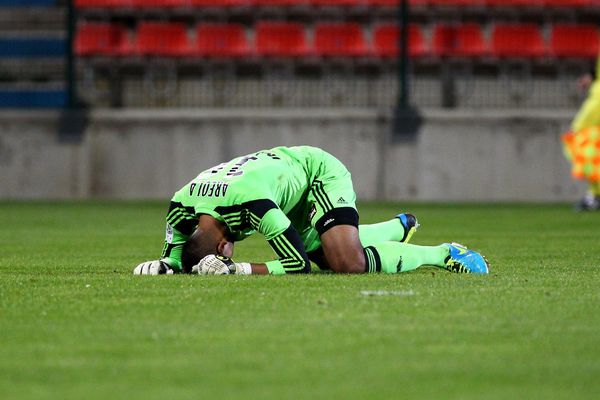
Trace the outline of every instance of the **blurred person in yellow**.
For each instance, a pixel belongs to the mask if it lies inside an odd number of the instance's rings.
[[[562,136],[565,154],[572,165],[572,177],[584,180],[588,183],[588,191],[576,205],[576,209],[580,211],[595,211],[600,210],[600,56],[598,57],[595,70],[579,79],[579,86],[585,89],[589,88],[588,96],[582,105],[572,122],[570,131]]]

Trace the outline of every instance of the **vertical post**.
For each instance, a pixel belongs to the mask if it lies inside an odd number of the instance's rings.
[[[74,0],[67,0],[66,37],[66,47],[67,51],[66,55],[65,76],[65,80],[67,87],[67,108],[72,109],[78,105],[77,96],[76,82],[75,61],[73,47],[75,32],[76,17],[75,13]]]
[[[399,0],[398,6],[397,21],[400,25],[400,36],[398,44],[399,52],[397,63],[398,94],[392,127],[393,138],[396,140],[414,140],[422,122],[421,117],[417,110],[410,104],[409,88],[409,34],[410,36],[409,28],[410,12],[408,0]]]
[[[400,34],[398,46],[399,50],[398,69],[398,78],[399,82],[398,101],[397,107],[401,109],[406,109],[409,104],[408,69],[408,41],[409,31],[408,27],[409,15],[409,9],[408,0],[400,0],[397,19],[400,24]]]
[[[81,107],[78,99],[76,87],[76,80],[75,61],[73,48],[76,19],[76,11],[72,0],[66,2],[66,10],[67,14],[66,23],[66,40],[65,79],[67,93],[67,97],[65,106],[62,110],[58,126],[58,137],[61,142],[81,142],[88,123],[88,114],[86,109]]]

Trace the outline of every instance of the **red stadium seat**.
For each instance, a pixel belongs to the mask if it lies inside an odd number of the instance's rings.
[[[200,24],[196,27],[196,45],[194,54],[205,57],[241,57],[249,54],[250,50],[244,27],[240,24],[228,23],[206,23]]]
[[[190,5],[190,0],[130,0],[133,7],[140,8],[168,8],[185,7]]]
[[[170,56],[186,56],[191,54],[191,47],[185,24],[181,23],[142,22],[141,22],[140,22],[137,28],[137,33],[134,44],[134,52],[139,55]]]
[[[78,56],[90,56],[95,55],[114,56],[126,52],[128,48],[127,33],[124,27],[119,25],[104,23],[86,23],[80,25],[77,30],[75,42],[74,46],[75,52]]]
[[[255,26],[255,41],[256,51],[259,55],[266,56],[291,57],[306,55],[308,51],[304,28],[304,24],[291,22],[264,22],[258,22]]]
[[[412,6],[422,7],[427,6],[447,6],[458,7],[481,6],[486,4],[486,0],[409,0],[409,5]],[[398,6],[400,0],[367,0],[369,5],[380,6]]]
[[[596,0],[542,0],[545,6],[552,7],[579,7],[596,5],[596,6],[600,5]]]
[[[433,30],[431,50],[434,55],[445,57],[449,56],[470,57],[484,56],[488,54],[488,47],[486,42],[480,25],[476,23],[466,23],[461,25],[439,24],[435,26]]]
[[[370,6],[375,7],[397,7],[398,5],[398,0],[367,0],[367,4]]]
[[[315,25],[314,36],[314,46],[317,54],[323,56],[355,56],[368,55],[369,50],[366,44],[361,24],[355,23],[329,23],[323,22]]]
[[[497,7],[517,7],[538,6],[542,6],[544,0],[485,0],[488,6]]]
[[[130,7],[132,0],[74,0],[75,7],[80,8],[113,8],[126,7]]]
[[[343,7],[354,6],[365,5],[367,0],[309,0],[309,3],[314,6],[336,6]]]
[[[593,59],[597,57],[600,49],[600,41],[598,29],[596,25],[588,24],[580,24],[582,25],[557,23],[552,26],[550,36],[550,50],[551,54],[558,57],[588,58]]]
[[[483,5],[485,4],[485,0],[429,0],[429,5],[440,6],[478,6]]]
[[[367,4],[370,6],[375,7],[397,7],[398,5],[398,0],[367,0]]]
[[[371,6],[398,7],[400,0],[367,0],[367,4]],[[412,7],[424,7],[430,5],[431,0],[408,0],[409,5]]]
[[[286,7],[299,6],[308,4],[310,0],[252,0],[251,3],[253,6],[262,7],[277,7],[281,6]]]
[[[546,52],[546,48],[541,31],[538,25],[531,23],[526,23],[522,24],[516,23],[498,23],[492,28],[491,41],[491,51],[493,55],[503,58],[519,57],[532,58],[544,56]]]
[[[397,57],[399,53],[399,49],[400,27],[396,24],[385,23],[374,27],[373,34],[373,49],[376,56],[383,57]],[[427,50],[423,32],[419,25],[413,24],[409,25],[408,53],[410,57],[420,57],[425,55]]]
[[[232,7],[247,6],[251,4],[251,0],[190,0],[190,4],[195,7],[212,7],[216,8],[223,7]]]

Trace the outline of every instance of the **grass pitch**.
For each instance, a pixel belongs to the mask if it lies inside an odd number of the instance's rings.
[[[492,263],[490,276],[457,275],[430,268],[399,275],[344,276],[319,273],[308,276],[224,276],[210,277],[188,276],[133,277],[130,270],[139,262],[156,258],[162,247],[165,203],[0,203],[0,399],[393,399],[596,399],[600,392],[600,214],[576,214],[566,205],[447,205],[372,203],[360,205],[362,224],[384,220],[404,209],[416,213],[422,225],[412,243],[434,244],[456,240],[483,252]],[[272,256],[268,246],[258,237],[238,244],[235,259],[262,261]]]

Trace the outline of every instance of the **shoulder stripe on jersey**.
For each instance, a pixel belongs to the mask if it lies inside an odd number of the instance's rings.
[[[244,210],[244,207],[240,204],[234,204],[236,205],[226,206],[219,206],[215,208],[215,211],[221,215],[223,215],[222,216],[231,214],[240,213]]]
[[[175,217],[175,216],[180,214],[182,212],[178,209],[172,209],[174,210],[170,210],[166,218],[168,221]]]
[[[171,226],[176,229],[180,232],[185,235],[191,235],[196,228],[198,224],[198,220],[195,218],[186,219],[188,218],[185,219],[178,222],[174,225]]]
[[[334,208],[334,207],[329,197],[325,191],[324,187],[323,182],[319,180],[318,183],[317,190],[321,195],[323,197],[324,201],[330,209]]]
[[[266,199],[260,199],[229,206],[220,206],[215,208],[216,212],[221,215],[229,227],[235,229],[241,229],[247,227],[257,230],[263,216],[270,210],[278,207],[272,200]]]
[[[197,218],[194,207],[187,207],[179,202],[171,201],[170,204],[166,219],[168,224],[179,231],[184,234],[191,234],[197,225]]]
[[[241,215],[236,215],[238,216],[223,216],[223,218],[227,223],[229,225],[240,225],[245,222],[245,218]]]
[[[274,208],[278,208],[276,204],[272,200],[266,199],[259,199],[246,202],[239,204],[228,206],[220,206],[215,208],[216,212],[223,216],[230,214],[242,212],[245,210],[247,210],[261,219],[265,215],[267,211]]]
[[[222,217],[234,220],[235,219],[242,219],[245,213],[241,211],[237,212],[236,212],[228,214],[221,214]]]
[[[258,230],[260,225],[261,219],[257,216],[254,214],[250,212],[249,215],[249,221],[251,226],[254,230]]]
[[[244,207],[249,211],[260,219],[270,210],[274,208],[279,208],[272,200],[266,199],[261,199],[259,200],[255,200],[243,203]]]
[[[173,223],[175,220],[184,215],[181,209],[175,209],[167,216],[167,220],[169,223]]]
[[[181,214],[182,215],[178,215],[178,217],[172,220],[172,224],[173,226],[184,220],[195,220],[196,218],[196,217],[191,215]]]
[[[194,207],[191,207],[185,206],[180,202],[171,201],[168,213],[168,216],[172,211],[177,210],[179,210],[185,213],[190,214],[195,214],[195,210]]]
[[[333,209],[333,205],[325,192],[323,188],[323,183],[318,180],[314,180],[312,187],[312,191],[315,196],[315,198],[321,207],[326,212]]]

